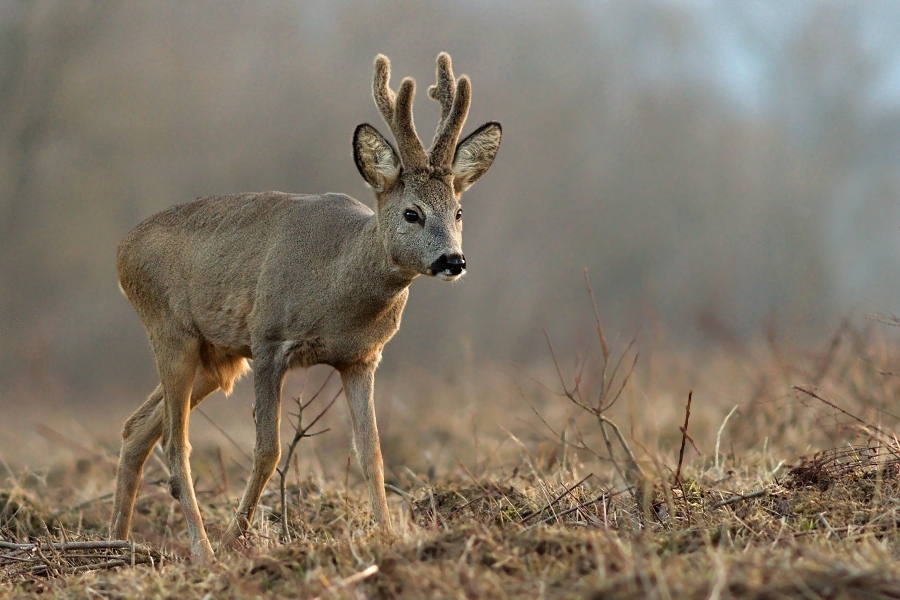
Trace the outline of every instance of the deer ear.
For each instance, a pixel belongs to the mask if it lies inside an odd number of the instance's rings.
[[[490,167],[499,149],[502,133],[501,125],[497,122],[488,122],[480,127],[474,132],[457,144],[452,166],[452,171],[454,178],[454,190],[457,194],[461,194],[479,179]]]
[[[354,160],[358,170],[366,182],[377,192],[383,192],[391,188],[398,178],[401,167],[401,161],[395,149],[375,128],[368,124],[361,124],[356,128],[353,138],[353,146]]]

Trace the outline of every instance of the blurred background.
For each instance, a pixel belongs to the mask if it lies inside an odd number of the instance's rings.
[[[900,244],[900,2],[721,2],[612,0],[603,2],[365,2],[325,0],[304,2],[95,2],[5,1],[0,4],[0,411],[36,402],[77,408],[116,398],[116,414],[128,415],[155,385],[155,369],[140,321],[117,288],[114,260],[117,241],[139,221],[167,206],[207,195],[242,191],[345,192],[371,205],[373,197],[353,165],[350,140],[355,125],[367,121],[387,132],[371,99],[372,61],[379,51],[391,57],[395,83],[408,74],[419,80],[415,122],[425,143],[430,142],[439,109],[423,91],[433,80],[437,52],[449,51],[457,74],[471,75],[475,98],[464,135],[488,119],[503,122],[504,142],[492,170],[464,197],[467,276],[457,285],[422,279],[414,282],[402,329],[386,350],[381,374],[387,381],[416,371],[453,379],[461,364],[486,376],[491,365],[526,365],[548,356],[542,328],[562,344],[593,336],[593,317],[582,274],[587,267],[606,328],[626,338],[639,334],[687,348],[742,347],[776,325],[780,336],[800,344],[822,341],[849,315],[898,310]]]

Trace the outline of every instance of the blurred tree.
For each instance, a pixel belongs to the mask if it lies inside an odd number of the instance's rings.
[[[22,2],[5,3],[0,16],[0,333],[6,342],[0,356],[0,381],[10,365],[5,353],[39,352],[36,346],[22,343],[40,336],[33,329],[33,317],[44,307],[54,305],[57,288],[41,277],[43,259],[52,251],[36,251],[35,242],[45,243],[53,241],[40,239],[35,232],[40,226],[40,215],[45,199],[38,194],[36,184],[47,165],[46,149],[49,140],[67,135],[69,114],[64,93],[66,81],[74,64],[89,50],[103,29],[105,16],[113,9],[94,3]]]
[[[458,71],[473,76],[474,95],[470,126],[495,118],[504,123],[504,145],[489,175],[466,196],[466,252],[472,268],[460,286],[416,281],[400,334],[387,350],[384,370],[444,364],[465,353],[475,361],[527,361],[545,356],[541,327],[573,341],[589,329],[592,317],[583,288],[582,268],[588,266],[608,329],[632,333],[650,318],[679,339],[705,344],[711,336],[739,344],[758,334],[762,318],[773,311],[812,338],[842,309],[840,286],[849,281],[866,289],[887,278],[873,259],[900,255],[891,219],[897,189],[898,92],[885,83],[900,66],[897,9],[809,2],[703,6],[669,1],[444,3],[396,1],[336,2],[75,4],[7,2],[0,10],[0,338],[0,378],[34,382],[45,368],[79,396],[139,380],[149,387],[155,375],[140,323],[115,288],[114,248],[125,231],[154,211],[198,196],[247,190],[342,191],[372,203],[350,155],[350,134],[360,121],[382,126],[371,98],[371,63],[378,51],[391,56],[397,77],[414,74],[419,83],[415,117],[421,137],[429,143],[439,110],[426,96],[438,51],[450,51]]]

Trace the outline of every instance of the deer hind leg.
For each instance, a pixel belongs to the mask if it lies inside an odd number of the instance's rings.
[[[254,351],[254,368],[256,400],[254,411],[256,426],[256,440],[254,450],[254,466],[236,513],[222,540],[224,546],[236,547],[238,540],[247,532],[262,493],[268,481],[276,469],[281,454],[280,441],[280,418],[281,388],[286,370],[285,366],[278,363],[263,350]]]
[[[162,428],[162,408],[163,390],[160,384],[144,403],[125,423],[122,434],[123,440],[118,467],[113,514],[110,529],[111,539],[128,539],[136,495],[142,476],[143,467],[155,444],[161,436]]]
[[[197,370],[200,364],[200,340],[178,330],[168,329],[151,333],[151,342],[157,358],[157,364],[164,393],[163,446],[170,472],[169,487],[171,495],[181,504],[191,542],[191,554],[194,559],[207,564],[214,561],[214,555],[206,534],[193,486],[189,457],[191,448],[188,437],[191,393]]]
[[[164,416],[163,389],[161,383],[150,395],[148,399],[125,423],[122,434],[123,440],[118,468],[115,498],[110,533],[111,539],[128,539],[136,496],[141,482],[143,468],[155,445],[162,436]],[[220,386],[199,370],[194,381],[191,397],[191,409]]]

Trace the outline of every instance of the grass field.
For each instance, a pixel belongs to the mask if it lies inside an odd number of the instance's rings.
[[[164,463],[154,455],[148,464],[136,511],[132,548],[104,544],[121,420],[141,402],[141,395],[77,415],[15,413],[21,428],[6,423],[0,491],[0,595],[7,597],[139,598],[338,597],[555,598],[900,598],[900,445],[896,437],[900,350],[887,325],[865,321],[858,328],[844,323],[821,348],[798,349],[779,342],[775,334],[762,346],[693,353],[667,341],[585,344],[555,343],[543,363],[527,367],[469,364],[452,377],[429,374],[378,380],[377,397],[395,533],[389,540],[376,532],[356,464],[350,464],[347,408],[338,401],[310,432],[328,429],[324,434],[301,439],[284,470],[285,503],[277,473],[265,494],[245,550],[222,554],[211,568],[191,565],[181,508],[168,496]],[[253,436],[247,382],[230,399],[210,398],[192,419],[194,474],[201,506],[213,544],[226,527],[247,473]],[[338,384],[322,367],[288,381],[285,390],[284,447],[293,439],[293,397],[318,398],[303,412],[304,427],[339,392]]]

